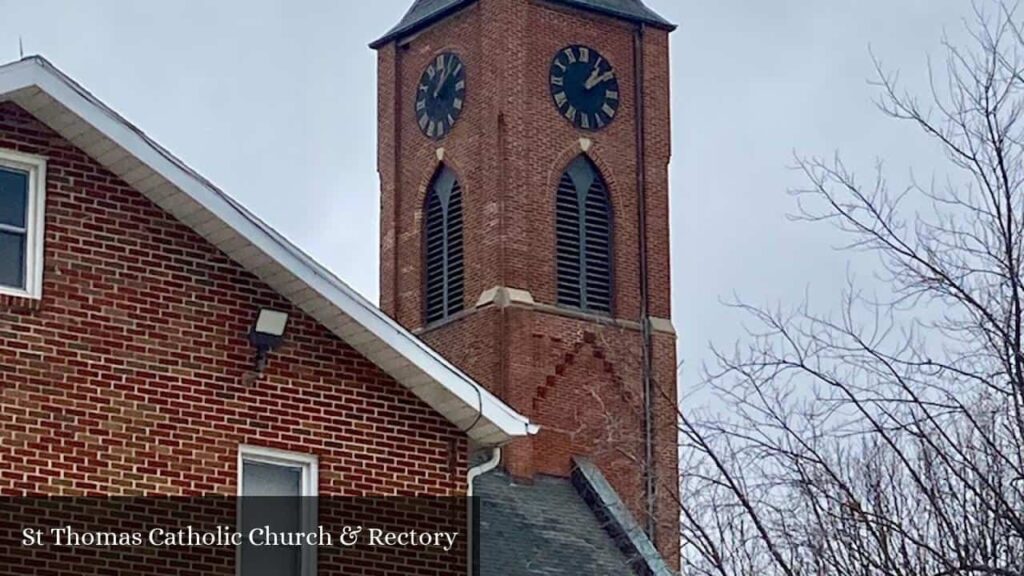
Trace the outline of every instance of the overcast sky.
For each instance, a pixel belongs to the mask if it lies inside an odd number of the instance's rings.
[[[869,170],[876,157],[884,159],[894,186],[905,180],[912,167],[918,176],[941,175],[944,167],[934,147],[914,129],[883,118],[874,108],[869,47],[913,89],[926,88],[926,55],[941,56],[938,43],[945,29],[956,36],[971,5],[965,0],[649,0],[646,4],[679,25],[672,44],[674,158],[671,166],[675,317],[687,388],[695,382],[711,341],[726,347],[742,336],[741,318],[720,304],[735,294],[755,304],[798,303],[807,291],[819,309],[835,304],[849,257],[832,249],[842,240],[830,229],[787,221],[795,206],[786,190],[802,185],[800,175],[790,169],[794,153],[830,155],[839,150],[853,167]],[[397,22],[413,0],[89,0],[0,0],[0,61],[17,60],[19,35],[28,54],[40,53],[373,300],[377,299],[378,186],[375,163],[375,56],[366,44]]]

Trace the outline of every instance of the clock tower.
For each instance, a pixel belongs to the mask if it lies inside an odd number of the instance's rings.
[[[678,566],[678,462],[675,334],[671,319],[668,162],[670,155],[669,34],[675,28],[638,0],[417,0],[399,24],[371,46],[378,51],[378,166],[381,182],[381,307],[480,383],[541,426],[540,434],[504,448],[503,466],[509,475],[526,484],[542,476],[569,477],[582,458],[597,466],[669,563]]]

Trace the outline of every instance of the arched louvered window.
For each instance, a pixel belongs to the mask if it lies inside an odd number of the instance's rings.
[[[583,155],[573,161],[562,176],[557,192],[556,209],[556,234],[557,298],[559,304],[593,312],[610,314],[612,306],[612,218],[607,186],[592,162]]]
[[[431,323],[444,319],[462,310],[464,306],[463,221],[461,188],[454,173],[443,166],[435,178],[427,195],[425,210],[424,237],[425,249],[425,321]]]

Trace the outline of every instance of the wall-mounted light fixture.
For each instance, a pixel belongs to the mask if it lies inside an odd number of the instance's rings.
[[[288,313],[266,309],[261,309],[249,336],[250,343],[257,349],[256,370],[261,373],[267,366],[269,352],[279,347],[282,343],[289,318]]]

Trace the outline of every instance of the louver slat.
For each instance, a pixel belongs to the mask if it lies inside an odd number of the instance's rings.
[[[568,168],[561,179],[556,196],[556,248],[557,298],[560,305],[601,313],[610,314],[612,301],[612,243],[611,212],[606,185],[592,163],[584,157],[578,157]]]
[[[455,181],[451,194],[449,205],[447,226],[449,247],[447,264],[448,268],[448,288],[446,296],[446,317],[463,310],[464,300],[463,225],[462,202],[461,187]]]
[[[587,194],[585,204],[585,220],[586,286],[586,301],[589,310],[606,313],[611,313],[611,257],[610,244],[611,236],[610,209],[605,183],[597,176]]]
[[[556,205],[556,257],[557,279],[557,296],[559,304],[578,308],[582,307],[582,299],[580,235],[578,195],[571,176],[567,173],[562,178],[557,192]]]
[[[461,187],[451,172],[446,168],[442,168],[431,187],[425,211],[424,235],[425,251],[424,271],[425,301],[425,322],[429,324],[446,318],[462,310],[464,305],[463,216]]]
[[[444,210],[440,199],[435,191],[431,190],[427,200],[425,223],[425,282],[426,318],[428,322],[442,314],[444,301]]]

